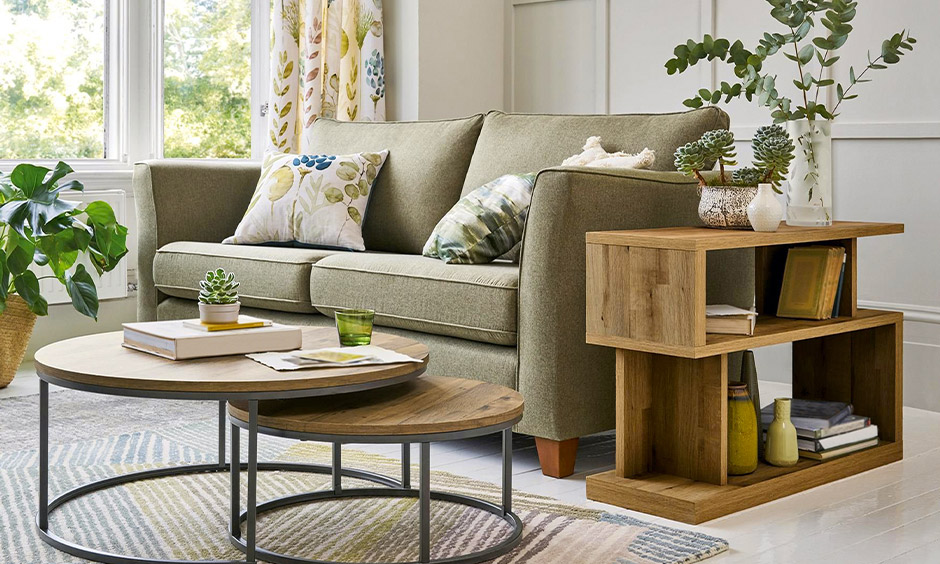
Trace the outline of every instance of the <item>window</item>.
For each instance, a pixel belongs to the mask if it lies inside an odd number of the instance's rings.
[[[106,35],[107,0],[0,0],[0,133],[0,159],[108,158],[110,151],[108,139],[108,106],[106,50],[108,39]]]
[[[252,7],[250,0],[165,0],[164,10],[163,65],[163,94],[164,106],[163,129],[163,153],[165,157],[205,158],[250,158],[252,145],[251,84]]]

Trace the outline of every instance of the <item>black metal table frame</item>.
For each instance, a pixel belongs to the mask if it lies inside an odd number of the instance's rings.
[[[39,508],[36,518],[36,527],[41,540],[52,547],[77,557],[109,564],[256,564],[257,471],[282,471],[333,474],[333,468],[325,465],[293,463],[257,463],[257,409],[259,400],[309,397],[362,391],[401,383],[415,378],[424,373],[427,366],[423,364],[413,372],[379,381],[325,388],[272,392],[181,392],[134,389],[86,384],[63,379],[36,369],[40,382]],[[233,491],[240,493],[237,482],[241,470],[247,470],[247,511],[242,514],[238,505],[231,507],[232,526],[240,530],[241,521],[247,523],[242,549],[245,554],[245,560],[165,560],[117,554],[83,546],[59,536],[49,529],[49,515],[63,504],[88,494],[124,484],[147,479],[205,473],[231,472]],[[208,401],[219,401],[219,437],[218,458],[217,463],[177,465],[119,475],[75,487],[49,500],[49,384],[65,388],[107,395],[139,398]],[[225,405],[230,400],[247,401],[251,415],[248,430],[248,463],[225,463],[226,439]],[[342,475],[369,481],[394,488],[402,485],[400,481],[370,472],[347,469],[342,471]],[[232,434],[233,451],[240,440],[238,434]]]
[[[237,516],[233,514],[229,540],[240,550],[247,551],[249,544],[241,538],[241,523],[258,514],[289,506],[319,501],[361,497],[417,497],[419,501],[419,560],[415,564],[473,564],[490,560],[508,552],[517,546],[522,536],[523,522],[512,510],[512,427],[521,420],[521,416],[501,424],[460,431],[442,432],[419,435],[337,435],[292,431],[257,425],[257,404],[253,408],[250,403],[248,421],[229,415],[233,437],[237,437],[239,428],[252,430],[260,434],[305,441],[332,442],[332,489],[284,496],[254,506],[254,501],[249,499],[246,511]],[[502,504],[498,505],[474,497],[430,490],[430,443],[471,438],[497,433],[502,433]],[[501,542],[477,552],[435,560],[430,559],[430,499],[459,504],[489,512],[500,517],[513,528]],[[341,477],[349,475],[342,467],[341,447],[343,443],[402,444],[402,482],[386,488],[366,488],[342,489]],[[254,553],[265,561],[281,564],[346,564],[338,562],[302,558],[272,551],[255,545]],[[419,476],[419,490],[412,489],[410,482],[410,446],[413,442],[420,444]],[[233,470],[231,507],[240,507],[237,468]],[[240,456],[238,439],[231,442],[233,460]]]

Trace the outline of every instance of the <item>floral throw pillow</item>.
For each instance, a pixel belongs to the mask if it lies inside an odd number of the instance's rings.
[[[232,237],[225,238],[224,244],[292,243],[321,247],[365,251],[361,230],[371,189],[388,155],[388,150],[342,155],[300,155],[277,153],[266,153],[257,187],[246,212]]]
[[[476,189],[460,199],[436,226],[423,249],[423,256],[439,258],[446,263],[469,264],[490,262],[511,250],[521,239],[535,181],[535,173],[504,175]]]

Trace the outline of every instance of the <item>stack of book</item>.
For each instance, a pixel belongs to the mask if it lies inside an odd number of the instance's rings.
[[[757,315],[756,311],[748,310],[725,304],[706,305],[706,333],[721,334],[753,335],[756,324]]]
[[[797,431],[797,439],[800,456],[816,460],[827,460],[878,445],[878,426],[870,423],[870,418],[853,413],[853,406],[849,403],[814,400],[793,399],[791,403],[791,420]],[[774,416],[772,403],[761,410],[761,422],[765,433]]]
[[[229,324],[203,324],[199,319],[132,323],[124,323],[124,347],[174,360],[265,352],[294,350],[302,347],[302,333],[300,328],[281,325],[248,316],[240,316],[238,322]]]
[[[778,317],[798,318],[819,320],[837,317],[843,282],[846,256],[844,247],[826,246],[804,246],[789,249],[785,266],[777,312]]]

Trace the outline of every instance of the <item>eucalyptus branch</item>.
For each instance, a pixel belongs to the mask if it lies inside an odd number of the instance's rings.
[[[790,26],[790,31],[793,38],[794,54],[796,57],[796,62],[798,67],[798,71],[801,82],[804,75],[802,68],[802,63],[800,59],[800,55],[798,46],[798,42],[795,30]],[[804,101],[804,108],[808,110],[809,106],[807,95],[805,89],[801,89],[802,94]]]
[[[819,94],[822,87],[820,83],[822,82],[826,67],[825,62],[828,60],[829,50],[828,48],[823,55],[820,60],[820,67],[819,76],[816,82],[816,88],[814,96],[814,106],[818,101]]]

